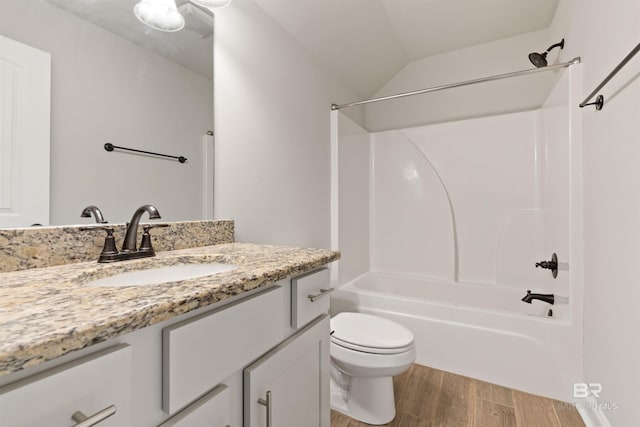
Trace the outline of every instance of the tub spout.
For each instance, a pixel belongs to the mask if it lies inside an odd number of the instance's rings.
[[[533,300],[540,300],[548,303],[552,305],[553,305],[555,301],[555,297],[554,294],[545,294],[531,293],[531,290],[527,290],[527,294],[520,300],[522,301],[531,304]]]

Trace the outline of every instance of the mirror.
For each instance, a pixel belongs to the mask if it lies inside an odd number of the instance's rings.
[[[127,222],[137,207],[147,203],[155,205],[165,221],[196,220],[211,216],[213,137],[206,134],[213,129],[213,14],[184,0],[178,0],[177,4],[186,21],[185,28],[176,32],[162,32],[149,28],[135,18],[133,9],[138,0],[0,0],[0,35],[49,53],[51,57],[50,160],[50,225],[90,223],[93,219],[79,218],[84,206],[97,205],[110,223]],[[188,158],[184,164],[173,159],[119,150],[108,152],[104,147],[106,143],[124,147]],[[32,159],[44,154],[30,151]]]

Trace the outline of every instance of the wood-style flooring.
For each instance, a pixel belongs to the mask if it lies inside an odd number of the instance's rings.
[[[396,404],[396,418],[386,426],[402,427],[584,427],[585,425],[577,411],[571,404],[526,393],[447,372],[415,364],[407,372],[394,378],[394,389]],[[331,419],[331,427],[362,427],[369,426],[332,410]]]

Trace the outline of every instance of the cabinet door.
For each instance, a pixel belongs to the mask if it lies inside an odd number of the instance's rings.
[[[71,419],[78,410],[88,417],[94,416],[102,421],[91,424],[100,427],[125,427],[130,425],[131,383],[131,347],[123,344],[93,354],[8,385],[0,389],[0,426],[22,427],[61,426],[75,425],[81,418]]]
[[[230,411],[231,405],[229,388],[225,385],[221,384],[187,407],[157,427],[226,427],[231,425],[231,415]]]
[[[329,394],[329,315],[323,315],[266,354],[244,370],[244,412],[245,427],[286,427],[290,426],[319,427],[328,427],[330,423]]]

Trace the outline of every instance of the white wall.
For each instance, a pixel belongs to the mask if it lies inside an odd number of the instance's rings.
[[[308,52],[251,0],[235,0],[230,6],[216,12],[215,22],[214,75],[216,143],[215,190],[215,216],[235,219],[237,240],[281,244],[321,247],[330,247],[330,105],[338,99],[353,99],[356,95],[324,70]],[[361,113],[356,119],[363,121]]]
[[[584,229],[585,251],[584,356],[585,377],[588,382],[600,382],[603,387],[600,403],[616,404],[617,408],[603,411],[613,426],[640,426],[640,341],[638,337],[640,290],[638,283],[638,262],[640,255],[640,129],[637,122],[640,117],[640,56],[637,55],[602,91],[606,104],[601,112],[589,106],[582,111],[584,148]],[[640,40],[640,0],[601,0],[577,1],[561,0],[551,28],[552,38],[565,37],[569,42],[562,53],[564,59],[579,55],[583,58],[584,82],[582,98],[586,97]]]
[[[202,218],[202,185],[201,138],[213,125],[212,102],[212,82],[206,78],[64,11],[43,0],[3,0],[0,4],[0,31],[3,35],[52,54],[51,181],[51,224],[62,224],[87,222],[78,218],[83,207],[90,204],[98,204],[109,222],[127,222],[136,208],[145,203],[155,204],[165,220],[188,220]],[[102,148],[106,141],[118,145],[188,157],[187,163],[115,152],[109,153]]]
[[[371,131],[394,129],[482,116],[534,109],[540,107],[555,84],[556,72],[547,72],[532,75],[425,94],[366,105],[366,128]],[[551,43],[548,31],[542,30],[427,57],[410,63],[378,90],[374,97],[390,95],[526,69],[534,68],[528,59],[528,53],[544,51]],[[557,54],[555,49],[548,57],[549,63],[555,63]]]
[[[338,242],[337,246],[342,255],[341,259],[338,263],[339,271],[338,283],[343,284],[370,270],[370,133],[341,112],[336,112],[338,119],[338,140],[336,141],[338,153]]]

